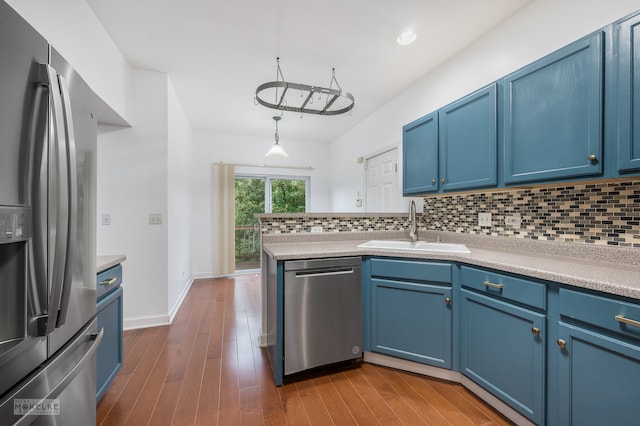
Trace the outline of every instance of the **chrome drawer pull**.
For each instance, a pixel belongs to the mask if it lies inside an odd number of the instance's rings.
[[[561,339],[557,339],[557,341],[556,342],[559,347],[563,349],[566,348],[567,343],[566,342],[565,340]]]
[[[118,279],[115,277],[109,279],[101,281],[100,282],[99,284],[105,286],[109,286],[113,284]]]
[[[622,315],[616,315],[615,318],[615,320],[619,322],[637,327],[640,327],[640,321],[638,321],[630,319],[627,318]]]
[[[498,289],[502,289],[503,287],[503,285],[502,284],[498,284],[492,283],[488,281],[484,281],[484,285],[487,287],[495,288]]]

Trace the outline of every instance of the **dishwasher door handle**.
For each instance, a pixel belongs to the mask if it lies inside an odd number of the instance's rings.
[[[297,277],[302,277],[306,278],[311,277],[319,277],[328,276],[343,275],[354,274],[354,268],[348,268],[350,269],[338,270],[331,270],[319,272],[318,271],[312,272],[296,272],[295,275]]]

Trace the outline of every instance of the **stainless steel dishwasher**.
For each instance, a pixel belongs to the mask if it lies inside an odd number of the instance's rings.
[[[288,375],[321,366],[361,358],[362,330],[361,274],[361,257],[356,257],[319,259],[284,262],[284,374]]]

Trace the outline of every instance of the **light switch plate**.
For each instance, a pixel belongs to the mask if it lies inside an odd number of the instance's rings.
[[[110,214],[102,214],[101,219],[102,226],[103,225],[111,225]]]
[[[149,224],[152,225],[161,225],[162,223],[162,214],[158,213],[150,213],[149,216]]]
[[[491,227],[492,218],[492,214],[490,212],[486,213],[479,213],[478,216],[478,225],[481,227]]]

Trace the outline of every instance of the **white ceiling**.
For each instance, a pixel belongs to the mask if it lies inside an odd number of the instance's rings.
[[[164,72],[169,75],[186,114],[194,130],[273,137],[274,125],[272,117],[278,112],[253,103],[257,85],[276,79],[276,57],[280,57],[281,68],[286,81],[329,87],[332,67],[336,69],[336,77],[342,89],[355,95],[355,107],[352,112],[338,116],[305,115],[301,120],[299,114],[286,112],[278,127],[282,141],[293,139],[330,142],[386,103],[424,75],[526,5],[530,0],[249,0],[86,0],[118,47],[133,67]],[[417,31],[417,41],[408,46],[398,46],[395,41],[398,34],[407,27]]]

